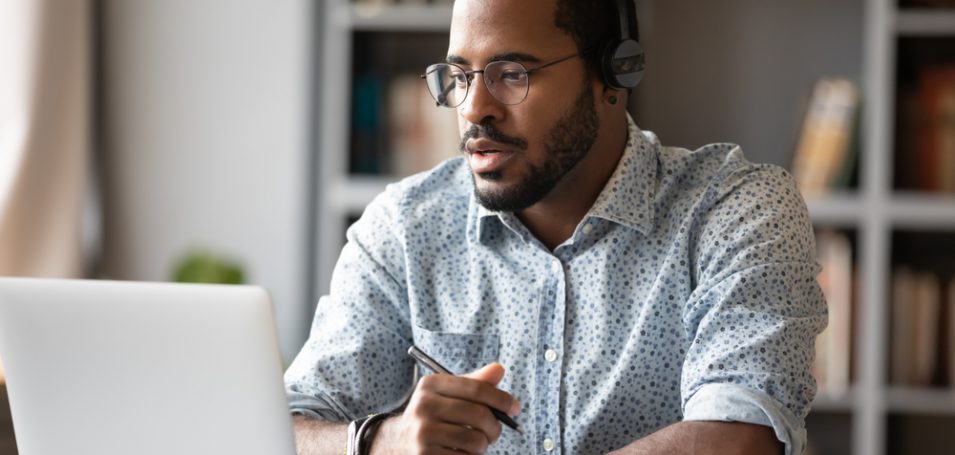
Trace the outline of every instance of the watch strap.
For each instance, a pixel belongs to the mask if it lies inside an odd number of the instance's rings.
[[[346,455],[369,455],[371,444],[379,425],[386,419],[395,415],[394,413],[382,413],[380,414],[372,414],[364,418],[353,421],[349,424],[348,431],[348,439],[346,447]]]

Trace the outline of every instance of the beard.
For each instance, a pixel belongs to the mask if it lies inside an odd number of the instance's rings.
[[[479,203],[489,210],[499,212],[519,212],[537,203],[549,194],[561,179],[577,165],[587,154],[596,140],[599,123],[594,104],[594,96],[589,86],[585,85],[573,105],[554,125],[548,133],[545,145],[545,161],[539,165],[531,164],[524,176],[518,183],[506,187],[481,189],[474,180],[474,193]],[[465,133],[462,145],[470,138],[483,136],[495,141],[517,147],[522,151],[527,149],[527,140],[507,136],[494,129],[490,124],[483,124],[479,127],[474,125]],[[502,173],[495,171],[477,174],[481,179],[492,181],[500,180]],[[472,171],[472,180],[476,179]]]

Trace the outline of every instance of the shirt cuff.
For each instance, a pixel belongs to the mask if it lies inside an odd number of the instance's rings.
[[[291,415],[301,415],[322,420],[334,422],[347,422],[351,420],[342,409],[338,409],[330,403],[320,398],[297,392],[287,390],[286,395],[290,410]]]
[[[793,413],[767,394],[734,384],[704,384],[692,395],[684,407],[684,421],[726,421],[750,423],[772,427],[778,440],[785,443],[785,455],[798,455],[803,452],[807,437],[803,419],[797,418]]]

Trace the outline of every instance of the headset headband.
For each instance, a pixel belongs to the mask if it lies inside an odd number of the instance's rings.
[[[635,15],[632,11],[633,0],[615,0],[619,24],[618,36],[607,44],[601,59],[601,73],[606,84],[610,87],[616,89],[632,89],[640,82],[645,71],[645,61],[644,52],[637,40],[638,27]]]
[[[621,40],[630,39],[630,13],[625,2],[630,0],[616,0],[619,22],[619,39]]]

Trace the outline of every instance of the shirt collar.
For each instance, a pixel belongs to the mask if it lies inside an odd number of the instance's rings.
[[[637,230],[646,235],[651,231],[653,224],[653,198],[655,193],[658,161],[657,153],[660,145],[654,133],[640,130],[628,113],[628,139],[623,153],[614,172],[607,182],[583,221],[590,217],[602,218]],[[478,241],[484,242],[483,232],[491,220],[497,219],[505,225],[514,229],[513,223],[517,221],[513,213],[492,211],[479,204],[472,193],[471,200],[472,207],[476,208],[477,224],[475,233]],[[523,234],[525,228],[514,231]]]
[[[657,178],[659,142],[653,133],[640,130],[628,114],[628,140],[623,154],[614,172],[597,198],[587,216],[603,218],[637,230],[646,235],[652,230],[654,218],[653,202],[655,194]]]

